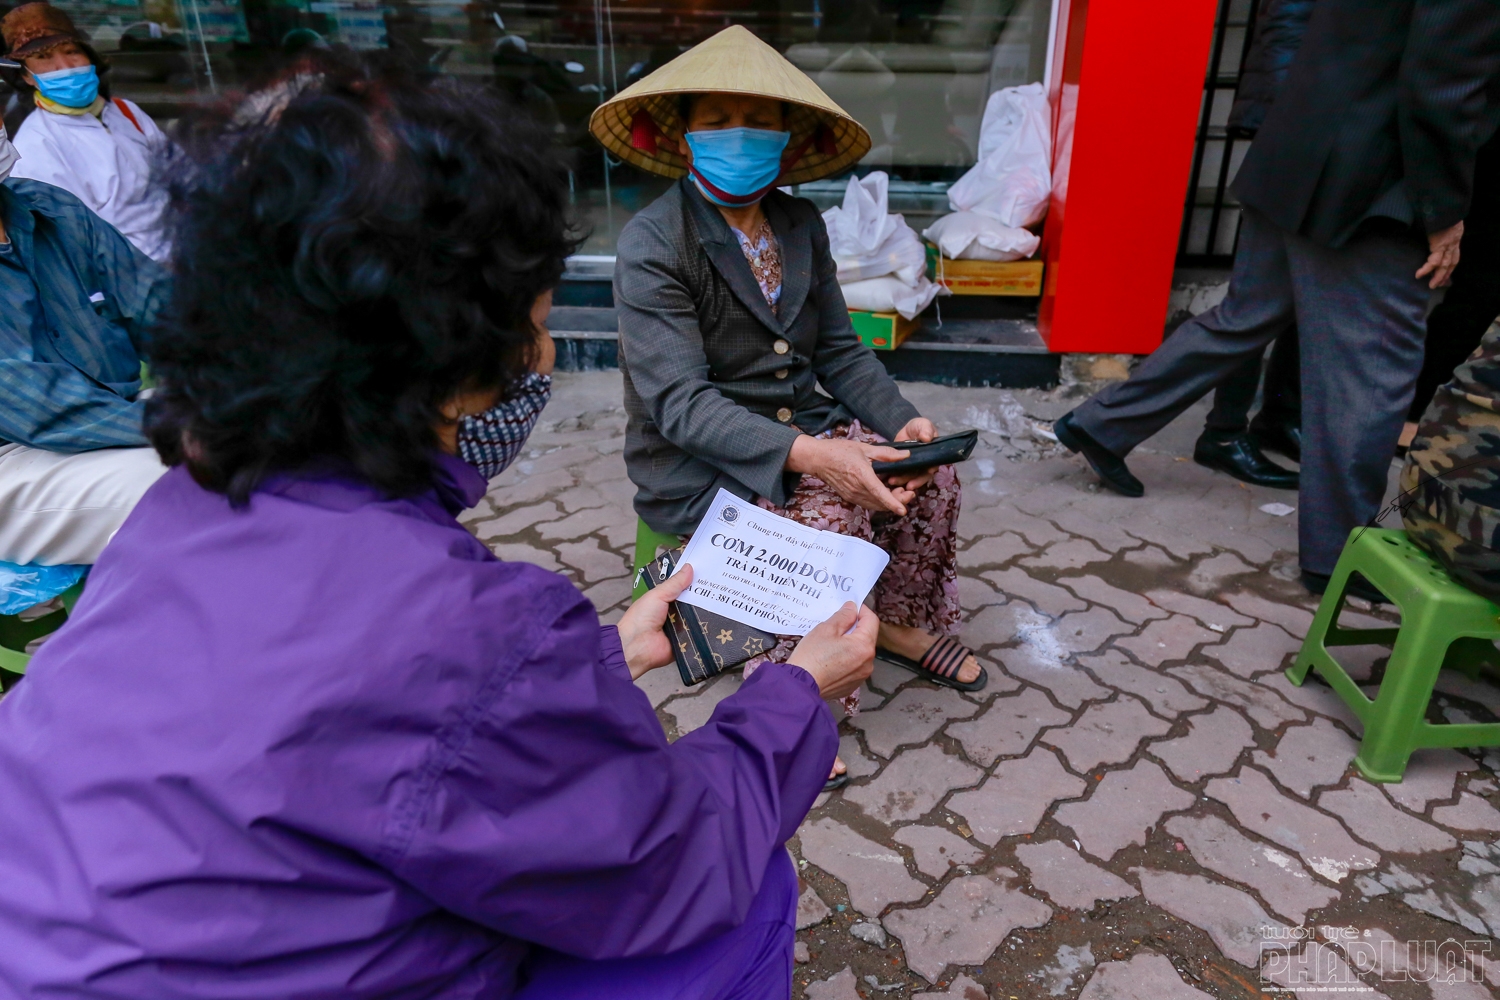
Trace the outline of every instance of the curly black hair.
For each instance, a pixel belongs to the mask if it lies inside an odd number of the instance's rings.
[[[490,93],[442,79],[419,81],[390,64],[344,51],[307,58],[272,87],[184,118],[179,135],[182,150],[166,168],[175,278],[172,306],[149,340],[148,356],[159,386],[146,408],[146,433],[167,465],[186,464],[196,481],[242,505],[268,473],[334,460],[391,495],[408,495],[431,487],[441,405],[461,391],[505,390],[534,363],[539,336],[529,317],[535,299],[558,283],[577,238],[567,219],[568,189],[562,154],[543,129]]]

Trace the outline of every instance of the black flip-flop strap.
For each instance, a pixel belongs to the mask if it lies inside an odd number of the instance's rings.
[[[924,655],[920,663],[923,669],[938,676],[955,679],[964,661],[972,653],[969,649],[950,637],[945,636],[938,639]]]

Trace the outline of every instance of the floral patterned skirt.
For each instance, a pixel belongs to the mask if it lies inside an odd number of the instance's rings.
[[[962,611],[958,600],[956,564],[956,524],[961,504],[961,489],[955,468],[940,466],[932,482],[920,489],[904,517],[870,511],[848,502],[817,476],[805,475],[784,509],[761,497],[758,506],[811,527],[857,537],[882,547],[891,560],[873,590],[873,604],[879,620],[891,624],[919,628],[936,635],[957,635]],[[886,440],[855,422],[838,425],[819,436],[881,445]],[[780,636],[777,645],[745,666],[746,677],[762,662],[786,662],[800,639],[796,636]],[[857,712],[858,690],[843,700],[846,713]]]

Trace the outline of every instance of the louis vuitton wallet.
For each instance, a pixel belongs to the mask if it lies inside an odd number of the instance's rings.
[[[775,635],[680,602],[672,602],[664,629],[672,645],[674,659],[684,684],[689,686],[704,682],[722,672],[733,668],[774,647],[778,641]],[[641,576],[649,590],[671,577],[683,549],[679,548],[663,554],[642,568]]]

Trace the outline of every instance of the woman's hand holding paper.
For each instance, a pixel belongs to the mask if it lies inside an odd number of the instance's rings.
[[[637,680],[650,670],[673,662],[672,644],[663,629],[669,612],[669,607],[693,582],[692,566],[684,564],[678,571],[657,587],[649,590],[633,603],[623,616],[617,626],[626,660],[633,680]]]
[[[788,471],[816,476],[826,483],[846,501],[872,511],[889,511],[899,516],[907,514],[905,504],[914,495],[906,489],[894,494],[874,472],[871,463],[875,461],[896,461],[906,456],[903,452],[892,448],[843,439],[825,439],[803,435],[794,441],[787,460]]]
[[[874,612],[866,606],[848,602],[829,619],[816,627],[800,641],[787,661],[808,671],[819,684],[821,694],[826,699],[842,698],[854,691],[872,672],[879,623]]]

